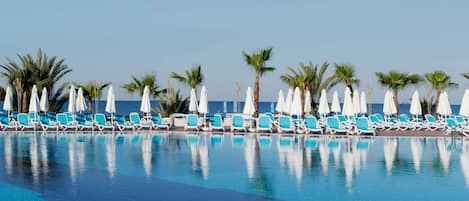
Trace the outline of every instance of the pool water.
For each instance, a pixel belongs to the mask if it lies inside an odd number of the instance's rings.
[[[145,133],[120,135],[110,134],[9,134],[0,134],[0,200],[206,200],[409,200],[468,200],[469,192],[469,139],[457,138],[382,137],[270,136],[223,134]]]

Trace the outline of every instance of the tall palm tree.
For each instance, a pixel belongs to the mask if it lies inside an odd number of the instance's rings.
[[[467,79],[469,79],[469,73],[465,73],[461,75]]]
[[[353,85],[357,85],[361,82],[360,81],[356,76],[355,70],[353,65],[349,64],[335,64],[336,69],[335,70],[335,75],[337,79],[337,81],[342,83],[351,90],[352,94],[353,93],[353,89],[352,87]]]
[[[111,84],[110,82],[104,83],[98,83],[95,81],[88,81],[87,83],[83,84],[76,84],[77,87],[82,89],[84,93],[85,98],[89,107],[88,108],[88,112],[91,113],[93,112],[93,104],[94,106],[94,110],[98,112],[99,110],[97,102],[102,97],[103,91],[106,88]]]
[[[450,76],[443,71],[439,70],[431,73],[426,73],[425,76],[426,79],[431,86],[434,91],[435,89],[436,93],[435,102],[434,102],[436,106],[438,106],[439,100],[440,95],[442,91],[448,88],[454,88],[459,87],[457,83],[451,81],[451,76]]]
[[[379,72],[375,73],[379,83],[383,86],[392,90],[394,95],[393,100],[397,108],[397,113],[399,113],[398,108],[399,103],[398,102],[398,91],[403,89],[411,85],[414,85],[419,83],[423,81],[423,79],[420,75],[416,74],[412,74],[399,72],[394,70],[392,70],[387,73]]]
[[[254,92],[253,93],[254,97],[255,109],[254,117],[258,117],[259,99],[259,90],[260,92],[259,85],[260,77],[262,77],[265,73],[274,71],[275,69],[274,67],[270,67],[266,66],[266,62],[271,59],[272,52],[272,48],[265,48],[267,49],[262,49],[254,52],[251,54],[249,54],[243,51],[242,53],[245,61],[255,72]]]
[[[26,112],[28,109],[28,103],[30,94],[30,90],[35,83],[39,88],[46,87],[49,92],[49,111],[57,111],[61,110],[67,99],[66,94],[64,94],[64,84],[55,89],[56,85],[60,82],[61,79],[72,71],[65,63],[65,59],[59,59],[55,56],[49,57],[39,49],[35,58],[33,58],[30,54],[24,55],[17,55],[19,62],[17,62],[7,57],[7,63],[0,66],[3,71],[1,74],[6,78],[8,82],[12,87],[18,112]]]
[[[201,70],[201,65],[197,65],[189,70],[187,70],[183,73],[185,74],[178,74],[174,72],[172,72],[171,76],[174,80],[175,79],[181,83],[197,90],[197,87],[204,81],[204,77]]]
[[[281,76],[281,80],[291,87],[299,87],[303,95],[309,89],[312,99],[312,110],[316,112],[317,104],[318,100],[320,96],[320,92],[324,89],[324,90],[328,90],[337,84],[336,77],[334,74],[325,77],[329,65],[326,61],[320,66],[311,62],[306,65],[301,62],[297,72],[295,69],[289,68],[290,72]],[[304,103],[304,96],[302,96],[302,103]]]
[[[125,89],[130,93],[138,93],[142,97],[145,86],[149,86],[150,95],[154,97],[157,97],[164,93],[166,93],[166,89],[160,89],[159,85],[157,83],[156,75],[152,74],[146,74],[140,79],[134,76],[132,76],[132,80],[130,83],[122,85],[121,87]]]

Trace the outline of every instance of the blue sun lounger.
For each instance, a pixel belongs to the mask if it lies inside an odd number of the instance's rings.
[[[290,132],[296,133],[294,124],[293,123],[291,117],[283,115],[280,115],[279,119],[279,123],[278,128],[279,133]]]
[[[331,134],[342,133],[348,134],[351,132],[348,130],[340,124],[339,119],[336,117],[328,117],[326,120],[326,132],[330,132]]]
[[[153,127],[156,129],[161,128],[165,128],[163,129],[169,130],[170,126],[170,125],[164,122],[161,116],[162,115],[158,113],[156,114],[151,115],[151,119]]]
[[[110,130],[114,131],[115,127],[111,124],[112,123],[107,121],[105,115],[101,113],[96,113],[95,116],[95,124],[98,129],[98,130],[102,131],[106,129],[112,129]]]
[[[223,125],[223,120],[221,115],[217,114],[213,115],[210,119],[210,124],[209,124],[211,132],[213,130],[222,130],[224,133],[225,129]]]
[[[230,127],[231,132],[238,130],[238,131],[242,131],[246,132],[246,128],[244,126],[244,120],[243,116],[237,114],[233,114],[235,115],[232,115],[231,129]]]
[[[60,113],[56,115],[56,118],[59,128],[65,131],[68,129],[74,129],[75,131],[79,128],[78,127],[75,123],[71,122],[69,122],[69,117],[68,119],[67,114],[63,113]]]
[[[319,127],[318,123],[317,118],[311,115],[306,115],[304,119],[304,129],[305,129],[307,133],[318,133],[323,134],[323,129],[320,127]]]
[[[129,119],[131,124],[138,130],[141,130],[143,128],[149,128],[151,130],[152,128],[152,124],[150,123],[143,123],[140,118],[139,114],[135,112],[131,112],[129,115]]]
[[[257,131],[270,131],[268,132],[272,133],[272,123],[271,118],[267,115],[262,115],[258,118],[257,127]]]
[[[29,120],[29,115],[25,113],[19,113],[17,116],[17,122],[20,129],[22,132],[25,129],[35,129],[35,125]]]
[[[187,120],[184,130],[185,128],[185,130],[190,129],[194,129],[198,131],[199,130],[198,117],[196,114],[187,114],[186,118]]]
[[[375,136],[376,134],[375,129],[372,128],[369,123],[368,119],[365,117],[360,117],[356,118],[356,127],[357,133],[358,135],[363,134],[373,134]]]

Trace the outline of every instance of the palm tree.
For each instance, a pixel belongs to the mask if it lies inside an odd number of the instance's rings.
[[[337,79],[338,82],[340,82],[344,83],[346,87],[348,87],[351,91],[353,94],[353,90],[352,86],[354,85],[358,85],[360,82],[360,81],[356,76],[355,70],[353,65],[349,64],[335,64],[336,69],[335,71],[335,75]]]
[[[411,85],[414,85],[419,83],[423,81],[423,79],[420,75],[416,74],[403,73],[393,70],[387,73],[379,72],[375,73],[377,77],[379,83],[383,86],[392,90],[394,95],[393,100],[397,108],[397,113],[399,113],[398,108],[398,91],[403,89]]]
[[[59,59],[55,56],[49,57],[39,49],[35,58],[28,54],[23,56],[21,55],[17,55],[19,62],[17,62],[7,57],[7,63],[0,66],[3,71],[1,74],[6,78],[8,82],[12,87],[18,112],[26,112],[28,109],[28,103],[30,94],[30,90],[35,83],[39,88],[46,87],[49,92],[49,111],[57,111],[61,110],[67,99],[67,95],[64,92],[66,82],[56,89],[55,88],[57,83],[59,83],[61,79],[72,71],[65,63],[65,59]]]
[[[317,101],[320,97],[320,93],[323,89],[328,90],[337,84],[335,75],[331,75],[325,78],[325,74],[329,66],[329,65],[326,61],[320,66],[311,62],[307,65],[300,63],[299,69],[297,72],[295,69],[289,68],[291,74],[286,74],[281,76],[281,80],[291,87],[299,87],[303,95],[307,89],[309,90],[313,101],[312,104],[312,110],[316,112],[317,105]],[[302,103],[304,103],[304,96],[302,96]]]
[[[132,81],[129,83],[122,86],[122,88],[126,89],[129,93],[138,93],[142,97],[145,86],[149,86],[150,95],[154,96],[152,97],[157,97],[164,93],[166,93],[166,89],[159,89],[159,85],[157,83],[156,75],[152,74],[146,74],[140,79],[134,76],[132,76]]]
[[[102,97],[103,91],[106,88],[111,84],[110,82],[104,83],[97,83],[96,81],[92,82],[93,81],[88,81],[87,83],[83,84],[76,84],[77,87],[82,89],[84,93],[85,98],[89,107],[88,108],[88,112],[91,113],[93,112],[93,106],[94,104],[95,111],[98,112],[99,110],[97,102]]]
[[[204,78],[204,77],[201,70],[201,65],[197,65],[191,69],[184,72],[185,75],[181,74],[178,74],[174,72],[172,72],[171,76],[174,80],[175,79],[181,83],[197,90],[197,86],[198,86],[203,82]]]
[[[451,81],[451,76],[442,71],[437,71],[430,73],[426,73],[425,76],[426,80],[428,81],[431,86],[433,90],[436,90],[436,95],[435,100],[434,102],[436,106],[438,106],[439,100],[440,95],[442,91],[448,88],[454,88],[458,87],[458,84]]]
[[[465,73],[461,75],[463,76],[467,79],[469,79],[469,73]]]
[[[188,113],[189,111],[189,98],[187,97],[183,98],[179,90],[175,91],[170,88],[168,88],[168,92],[163,96],[158,99],[158,103],[160,107],[155,109],[156,112],[161,114],[163,116],[168,116],[175,113]]]
[[[254,92],[253,93],[254,97],[255,109],[254,117],[258,117],[259,99],[259,90],[260,92],[259,85],[260,77],[262,77],[265,73],[274,71],[275,69],[274,67],[270,67],[266,66],[266,62],[271,58],[272,52],[272,48],[265,48],[267,49],[262,49],[252,53],[253,54],[249,54],[243,51],[242,53],[245,61],[255,72]]]

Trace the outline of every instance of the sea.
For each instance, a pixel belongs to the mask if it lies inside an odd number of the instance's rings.
[[[229,113],[241,113],[244,106],[244,102],[232,101],[209,101],[208,105],[209,107],[209,115],[213,114],[222,113],[220,114]],[[136,100],[136,101],[127,100],[115,101],[117,114],[127,115],[131,112],[139,112],[140,106],[140,101]],[[275,110],[276,102],[259,102],[259,113],[270,112],[274,112]],[[383,108],[383,104],[371,104],[371,111],[368,113],[382,113]],[[409,110],[410,108],[410,104],[399,104],[399,113],[404,114],[410,115]],[[106,101],[99,101],[98,108],[98,112],[104,113]],[[460,112],[459,111],[460,105],[452,105],[451,107],[454,115]],[[159,107],[156,101],[151,101],[152,107]],[[68,106],[65,103],[64,112]]]

